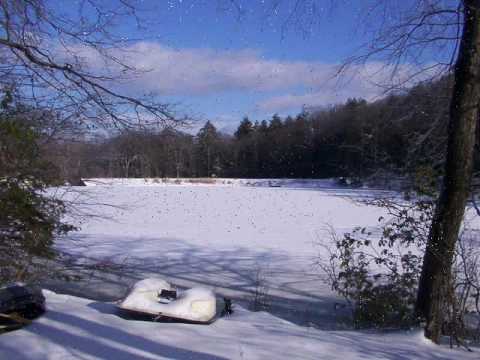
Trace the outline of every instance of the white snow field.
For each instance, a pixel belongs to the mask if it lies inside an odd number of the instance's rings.
[[[211,180],[193,183],[188,180],[165,182],[160,181],[96,179],[87,182],[89,186],[69,191],[65,196],[77,199],[77,210],[96,214],[100,217],[82,217],[80,231],[59,242],[58,247],[75,256],[79,262],[95,263],[100,271],[91,272],[81,283],[53,283],[45,285],[56,292],[46,291],[48,311],[44,316],[22,330],[0,336],[0,359],[330,359],[479,359],[478,350],[472,353],[435,346],[425,340],[420,332],[371,332],[347,331],[341,321],[346,312],[334,304],[341,301],[322,280],[322,273],[315,263],[323,249],[317,243],[330,241],[327,229],[330,225],[340,234],[357,226],[375,227],[380,216],[385,215],[381,209],[358,204],[351,200],[386,192],[364,189],[353,190],[336,188],[331,181]],[[159,323],[126,320],[115,315],[115,306],[107,302],[122,299],[132,284],[146,277],[160,277],[183,288],[198,286],[210,288],[220,295],[232,297],[237,308],[233,316],[221,319],[210,325]],[[267,289],[270,314],[245,310],[253,303],[253,293],[260,277],[262,290]],[[80,298],[57,293],[69,293]]]
[[[225,359],[300,359],[327,359],[336,360],[365,359],[372,360],[379,359],[424,360],[478,359],[478,353],[469,353],[463,350],[452,350],[429,343],[419,331],[412,332],[376,333],[345,331],[326,331],[295,325],[263,312],[250,312],[237,306],[235,313],[229,317],[220,319],[211,325],[196,325],[176,323],[160,323],[126,320],[115,315],[113,305],[65,295],[59,295],[45,290],[48,307],[46,314],[23,329],[0,336],[0,358],[5,360],[34,359],[64,360],[69,359],[133,360],[138,359],[216,360]]]
[[[273,180],[234,180],[216,179],[214,184],[203,183],[174,185],[140,179],[97,179],[86,183],[105,185],[77,188],[81,195],[73,193],[68,196],[79,196],[87,204],[85,212],[100,214],[102,218],[87,218],[81,225],[81,231],[73,235],[74,240],[66,240],[59,245],[67,252],[107,265],[115,263],[123,266],[122,278],[96,273],[82,289],[75,283],[68,289],[71,294],[106,300],[114,300],[125,294],[132,283],[143,278],[157,275],[180,287],[210,286],[220,293],[238,300],[251,298],[257,277],[261,277],[267,283],[272,312],[296,323],[312,323],[322,328],[337,328],[341,325],[334,310],[334,303],[339,301],[322,280],[322,274],[316,263],[319,253],[325,250],[317,243],[330,241],[327,229],[332,225],[340,234],[357,226],[375,226],[379,217],[386,214],[381,209],[360,205],[352,201],[350,197],[373,196],[372,190],[339,189],[332,186],[332,181],[298,181],[275,180],[274,184],[286,187],[265,187]],[[63,286],[54,291],[66,291]]]

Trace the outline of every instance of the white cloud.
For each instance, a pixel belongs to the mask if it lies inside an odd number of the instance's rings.
[[[233,51],[206,49],[201,48],[187,49],[176,49],[153,42],[140,42],[121,50],[113,50],[110,54],[144,72],[131,79],[129,85],[147,91],[152,91],[166,95],[196,95],[211,94],[220,92],[249,90],[254,91],[269,91],[287,89],[296,86],[315,86],[325,81],[332,73],[333,66],[317,62],[287,61],[281,61],[273,59],[266,59],[258,52],[250,49]],[[73,47],[68,50],[80,57],[84,65],[99,70],[104,71],[106,65],[110,65],[109,72],[116,67],[105,63],[97,53],[90,49]]]
[[[305,105],[315,106],[340,102],[350,97],[361,97],[369,100],[381,94],[382,90],[374,83],[385,83],[391,70],[382,63],[370,63],[363,67],[352,67],[340,83],[334,77],[338,65],[319,62],[295,61],[285,61],[264,58],[260,52],[248,49],[232,51],[195,48],[174,49],[155,42],[140,42],[120,50],[113,50],[112,55],[142,71],[132,78],[123,81],[123,88],[131,92],[153,92],[158,94],[178,96],[223,94],[233,91],[242,91],[270,93],[286,93],[260,102],[256,106],[257,110],[272,112],[297,108]],[[92,50],[84,48],[69,49],[78,55],[86,66],[101,71],[118,71],[118,67],[106,63]],[[399,72],[401,78],[405,78],[414,68],[402,65]]]
[[[352,66],[341,75],[335,78],[329,77],[321,84],[312,91],[304,93],[291,93],[272,97],[257,103],[256,107],[259,111],[268,112],[279,112],[291,109],[299,109],[305,106],[309,106],[313,107],[339,103],[344,102],[349,98],[361,98],[371,101],[375,100],[386,94],[389,90],[396,89],[398,90],[407,88],[422,80],[430,78],[440,72],[442,69],[436,69],[426,70],[420,74],[417,74],[419,70],[417,67],[408,65],[397,66],[394,70],[391,66],[378,62],[374,62],[363,65]]]
[[[135,44],[132,50],[139,55],[135,57],[135,65],[141,69],[149,71],[140,80],[141,85],[159,93],[171,95],[177,95],[194,94],[198,95],[229,91],[240,91],[244,90],[267,91],[286,89],[296,86],[311,86],[324,80],[331,73],[331,66],[318,63],[298,62],[286,62],[275,60],[264,59],[260,53],[252,50],[228,51],[218,51],[210,49],[181,49],[177,50],[154,43],[143,43]]]

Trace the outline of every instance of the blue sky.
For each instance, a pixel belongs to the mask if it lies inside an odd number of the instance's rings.
[[[146,71],[145,75],[123,86],[131,92],[156,92],[165,101],[179,104],[179,112],[185,112],[201,121],[212,120],[219,128],[231,131],[245,114],[255,121],[270,118],[274,113],[295,115],[305,106],[324,106],[343,101],[350,97],[361,97],[372,100],[381,96],[382,90],[373,84],[382,81],[379,71],[383,63],[374,61],[361,68],[353,69],[352,75],[340,80],[333,77],[338,65],[348,56],[353,54],[365,40],[369,29],[375,29],[378,23],[364,24],[362,20],[371,0],[341,0],[339,5],[331,5],[339,2],[327,0],[305,1],[317,5],[315,14],[309,15],[308,11],[299,11],[304,17],[295,17],[289,21],[289,15],[296,0],[282,0],[275,14],[270,7],[276,0],[237,0],[240,10],[228,0],[144,0],[142,6],[146,11],[139,14],[147,21],[145,28],[138,29],[133,21],[120,23],[115,31],[130,39],[142,39],[127,46],[131,63]]]
[[[221,2],[213,0],[199,1],[177,0],[145,4],[156,9],[158,24],[153,25],[148,36],[163,45],[181,52],[185,50],[211,50],[211,57],[221,57],[227,52],[234,54],[250,51],[255,53],[254,59],[272,61],[279,64],[297,62],[337,64],[352,52],[353,48],[360,44],[359,37],[355,38],[354,25],[357,19],[359,1],[352,1],[345,11],[336,11],[332,16],[330,7],[317,11],[321,16],[321,24],[314,24],[308,34],[304,34],[293,24],[285,25],[287,14],[293,1],[284,1],[278,15],[267,17],[270,9],[259,1],[244,1],[240,3],[245,7],[240,12],[227,1]],[[297,113],[301,110],[301,105],[283,106],[259,106],[270,99],[291,94],[308,94],[312,90],[300,83],[291,86],[281,87],[277,90],[242,87],[227,89],[221,88],[213,92],[179,95],[171,97],[174,101],[178,100],[198,117],[211,118],[221,126],[228,126],[229,122],[237,123],[245,114],[255,119],[269,118],[275,111],[282,114]]]

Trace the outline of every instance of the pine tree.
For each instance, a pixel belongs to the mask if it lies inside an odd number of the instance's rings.
[[[210,176],[214,175],[214,167],[217,172],[221,168],[219,153],[219,147],[220,137],[215,126],[208,120],[203,127],[199,131],[197,135],[197,169],[200,176]]]
[[[45,191],[50,186],[58,184],[58,178],[53,164],[47,162],[42,159],[38,144],[39,133],[28,117],[33,111],[18,110],[18,108],[10,108],[10,101],[3,101],[0,113],[0,263],[0,282],[23,281],[43,275],[46,268],[46,260],[54,258],[56,253],[53,247],[55,236],[64,234],[74,228],[62,222],[61,218],[65,212],[65,206],[63,202],[47,195]]]

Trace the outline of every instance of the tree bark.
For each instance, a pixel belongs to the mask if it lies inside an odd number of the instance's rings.
[[[447,152],[444,178],[425,252],[416,305],[417,314],[426,320],[425,336],[438,343],[444,318],[445,303],[450,282],[451,269],[454,257],[455,248],[463,218],[469,191],[472,169],[476,130],[480,97],[480,0],[464,0],[464,21],[463,32],[454,74],[455,78],[455,83],[450,105],[450,113]]]

